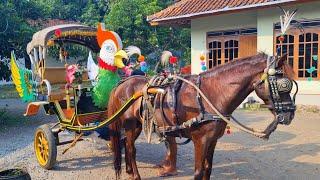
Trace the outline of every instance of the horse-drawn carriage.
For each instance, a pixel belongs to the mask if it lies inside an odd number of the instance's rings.
[[[137,99],[142,95],[138,93],[131,98],[112,116],[108,119],[107,117],[106,108],[98,107],[93,103],[92,96],[94,86],[92,85],[96,78],[89,79],[90,71],[99,71],[96,69],[80,68],[77,66],[68,64],[76,63],[77,59],[68,58],[68,53],[65,48],[66,44],[74,45],[75,44],[83,46],[87,48],[94,53],[99,53],[100,49],[97,39],[97,29],[82,25],[74,24],[67,24],[50,27],[42,30],[34,34],[32,41],[28,44],[27,49],[31,62],[31,70],[19,67],[12,52],[11,68],[14,83],[21,98],[28,103],[25,116],[29,116],[36,115],[42,107],[47,115],[57,115],[58,122],[51,126],[47,124],[41,126],[36,130],[34,138],[34,146],[35,154],[39,164],[46,169],[51,169],[56,162],[57,150],[57,146],[65,144],[71,144],[63,153],[73,146],[83,136],[85,131],[93,131],[105,127],[115,119]],[[58,133],[67,130],[75,132],[75,137],[73,141],[61,142],[60,143]],[[50,56],[50,51],[59,49],[60,60],[57,60]],[[94,63],[92,58],[89,63]],[[149,92],[156,90],[152,89]]]
[[[58,118],[59,122],[52,126],[44,125],[38,128],[35,134],[34,145],[36,157],[40,165],[47,169],[51,169],[56,160],[57,146],[69,142],[59,142],[58,133],[67,130],[76,132],[75,139],[71,142],[70,148],[79,140],[85,131],[91,131],[113,123],[109,128],[113,131],[111,140],[114,157],[114,165],[117,177],[121,171],[121,131],[126,123],[125,134],[126,138],[125,149],[126,171],[135,179],[140,179],[135,158],[136,154],[134,143],[143,128],[148,135],[155,132],[167,142],[168,148],[161,175],[176,173],[177,144],[174,137],[185,137],[193,141],[195,146],[195,179],[210,179],[213,152],[218,139],[223,135],[227,125],[235,127],[243,131],[264,139],[268,139],[271,133],[276,129],[278,124],[289,125],[294,117],[295,109],[295,97],[297,90],[292,98],[290,94],[294,84],[291,67],[285,63],[287,56],[269,56],[261,54],[232,62],[226,65],[220,66],[199,75],[180,76],[174,71],[168,76],[159,76],[149,79],[143,76],[129,78],[117,86],[104,88],[102,82],[110,82],[118,77],[114,76],[108,77],[109,73],[116,71],[118,67],[123,67],[122,58],[127,58],[126,52],[121,51],[122,47],[121,39],[116,33],[109,31],[103,34],[104,40],[99,40],[95,29],[79,25],[62,25],[43,30],[35,34],[27,49],[32,63],[32,71],[24,69],[18,67],[12,57],[12,69],[13,79],[20,96],[26,101],[30,101],[25,115],[35,115],[42,105],[48,115],[55,114]],[[73,67],[52,68],[46,65],[47,47],[67,42],[83,45],[97,53],[100,48],[99,72],[110,71],[99,77],[98,85],[92,86],[86,75],[86,70],[77,77],[69,79],[69,70],[75,74]],[[257,131],[242,124],[233,117],[232,113],[243,100],[253,91],[264,101],[274,115],[274,119],[264,131]],[[95,89],[102,88],[102,101],[97,104],[94,100]],[[178,60],[169,53],[170,61],[174,63]],[[66,54],[60,48],[60,54],[64,62]],[[110,99],[108,104],[103,103],[106,97]],[[107,59],[105,54],[113,56]],[[97,33],[102,32],[99,26]],[[139,103],[133,104],[139,99]],[[105,113],[108,106],[108,114]],[[204,56],[200,60],[205,60]]]

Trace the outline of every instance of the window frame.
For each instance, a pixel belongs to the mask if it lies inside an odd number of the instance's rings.
[[[239,36],[235,36],[231,35],[233,36],[221,36],[209,37],[207,36],[206,46],[207,52],[206,54],[207,60],[206,64],[207,62],[208,69],[212,69],[210,68],[209,67],[209,62],[211,59],[209,57],[209,51],[213,48],[209,48],[209,43],[216,42],[220,42],[221,44],[221,48],[219,48],[221,51],[221,64],[218,64],[218,61],[216,66],[212,66],[212,68],[216,67],[217,66],[225,64],[229,62],[230,62],[228,57],[228,62],[226,62],[225,49],[225,42],[233,40],[238,42],[238,47],[236,47],[238,50],[238,57],[233,59],[232,61],[237,60],[240,58],[240,38]],[[228,53],[230,49],[231,48],[228,48]]]
[[[309,27],[311,28],[307,28],[303,29],[303,33],[301,30],[295,29],[289,30],[287,33],[287,35],[293,35],[294,37],[294,48],[293,65],[293,69],[295,74],[295,78],[296,80],[300,80],[307,81],[308,79],[308,77],[299,77],[299,53],[299,44],[300,44],[299,40],[299,36],[303,34],[311,33],[315,33],[318,34],[318,57],[317,64],[318,62],[317,71],[317,76],[316,78],[312,78],[312,80],[320,80],[320,58],[319,60],[320,52],[320,27]],[[277,38],[281,34],[280,30],[274,30],[274,45],[273,43],[274,49],[274,54],[276,54]]]

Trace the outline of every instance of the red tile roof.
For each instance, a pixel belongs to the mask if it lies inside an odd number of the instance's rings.
[[[308,0],[182,0],[170,6],[165,9],[150,16],[146,19],[153,25],[170,23],[179,21],[181,23],[185,23],[189,22],[192,18],[207,16],[216,14],[220,14],[226,12],[251,9],[254,8],[288,4],[291,3],[305,2]]]

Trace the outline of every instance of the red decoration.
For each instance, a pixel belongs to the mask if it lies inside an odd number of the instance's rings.
[[[110,65],[106,63],[100,58],[99,57],[98,64],[99,62],[99,67],[101,67],[103,69],[108,70],[114,72],[118,69],[116,68],[118,67]]]
[[[55,35],[56,37],[60,37],[62,33],[61,29],[56,29],[55,31]]]
[[[226,127],[227,131],[226,133],[229,134],[231,134],[230,126],[228,126]]]
[[[285,38],[282,34],[278,39],[280,42],[283,42]]]
[[[191,74],[191,65],[186,66],[181,68],[181,73],[184,74]]]
[[[176,64],[178,60],[178,58],[174,56],[171,56],[169,60],[170,64]]]

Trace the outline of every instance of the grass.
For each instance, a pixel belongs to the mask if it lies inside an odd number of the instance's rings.
[[[18,98],[19,98],[19,96],[14,86],[15,85],[1,85],[0,88],[0,99]]]

